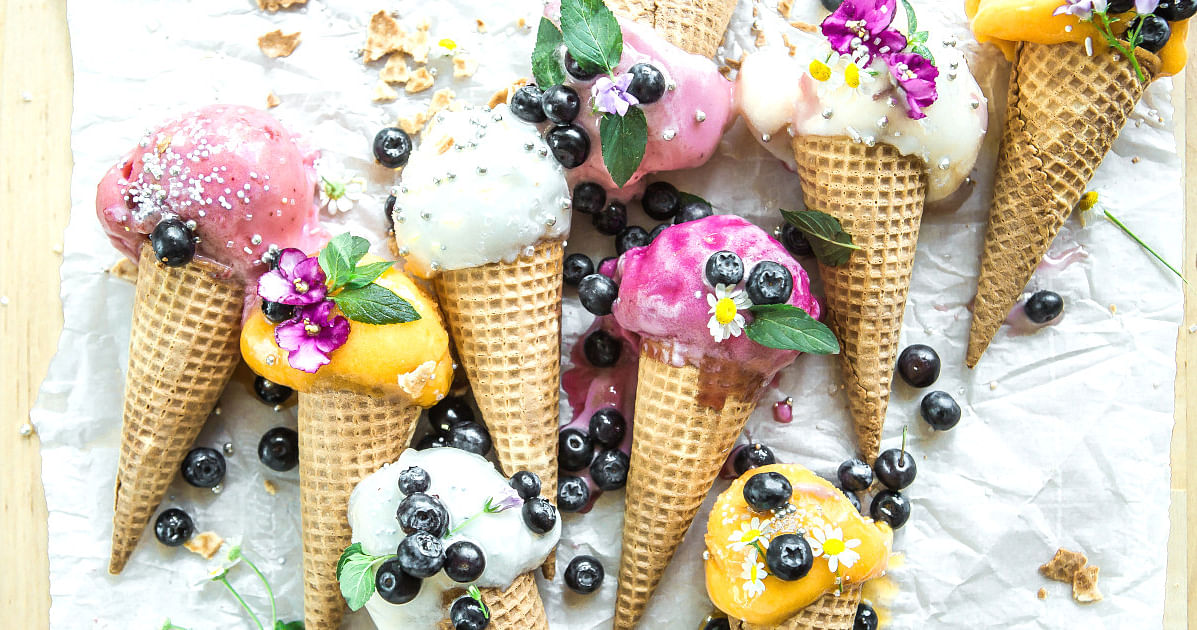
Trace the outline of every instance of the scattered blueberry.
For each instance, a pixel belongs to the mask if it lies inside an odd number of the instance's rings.
[[[400,472],[398,479],[398,489],[405,495],[410,495],[426,492],[430,486],[430,476],[426,470],[417,466],[412,466]]]
[[[585,276],[589,275],[595,272],[595,268],[591,259],[584,254],[578,253],[574,253],[566,257],[563,263],[563,280],[565,284],[572,286],[577,286]]]
[[[384,216],[389,230],[393,233],[394,227],[394,210],[397,203],[397,195],[393,193],[389,194],[384,203]]]
[[[509,106],[513,114],[525,122],[534,123],[544,122],[547,118],[541,105],[542,97],[542,91],[535,85],[525,85],[516,90],[513,94]]]
[[[545,115],[549,121],[559,125],[570,123],[576,118],[581,108],[581,100],[576,91],[569,87],[562,85],[556,85],[545,90],[542,96],[542,105]]]
[[[775,472],[756,473],[749,478],[743,488],[743,495],[745,500],[751,508],[759,512],[776,509],[785,506],[789,501],[792,495],[792,486],[783,474]]]
[[[759,443],[751,443],[736,450],[733,460],[733,468],[737,477],[743,475],[749,470],[776,463],[775,455],[769,447]]]
[[[594,592],[602,585],[605,575],[605,571],[600,561],[592,556],[586,555],[580,555],[573,558],[568,565],[564,574],[565,585],[578,594],[589,594]]]
[[[192,537],[195,531],[195,527],[192,519],[186,512],[178,508],[170,508],[161,512],[155,521],[155,536],[164,546],[175,547],[180,546]]]
[[[889,489],[896,490],[901,490],[909,486],[914,480],[917,474],[917,466],[914,458],[909,451],[902,449],[889,449],[878,456],[873,467],[876,478]]]
[[[578,287],[578,296],[581,303],[588,312],[599,316],[610,315],[612,311],[612,305],[618,294],[618,287],[612,279],[600,273],[593,273],[583,278]]]
[[[409,575],[419,578],[426,578],[436,574],[444,566],[445,556],[440,537],[424,531],[416,531],[405,538],[400,543],[397,550],[397,559],[402,570]]]
[[[655,241],[660,234],[664,232],[666,228],[670,227],[671,224],[667,223],[663,223],[656,226],[649,234],[650,238],[650,242]]]
[[[1171,27],[1167,21],[1156,15],[1140,15],[1132,20],[1128,25],[1128,31],[1133,31],[1138,28],[1140,34],[1138,46],[1152,53],[1158,53],[1167,43],[1171,36]]]
[[[181,468],[182,477],[190,485],[201,488],[213,488],[223,480],[226,472],[226,464],[224,456],[219,452],[213,449],[204,447],[198,447],[190,450],[183,461]]]
[[[572,204],[573,210],[587,214],[594,214],[602,210],[606,203],[606,192],[599,184],[592,182],[583,182],[576,185],[572,192]]]
[[[627,225],[627,213],[625,205],[617,201],[612,201],[601,210],[592,215],[592,223],[597,231],[602,234],[610,236],[614,236],[620,233]]]
[[[858,604],[853,630],[877,630],[879,623],[877,615],[872,606],[864,602]]]
[[[552,530],[557,520],[556,508],[544,498],[538,497],[523,503],[522,514],[525,525],[535,533],[542,534]]]
[[[170,267],[180,267],[190,262],[194,257],[196,245],[193,234],[182,221],[175,218],[167,218],[160,221],[155,227],[150,236],[151,245],[157,260]]]
[[[674,224],[679,224],[704,218],[713,215],[713,210],[710,204],[700,199],[693,199],[686,202],[682,205],[674,219]]]
[[[595,367],[604,368],[614,366],[619,360],[622,349],[622,341],[601,328],[588,335],[584,341],[584,353],[587,360]]]
[[[705,277],[708,283],[713,287],[720,284],[734,286],[742,280],[744,275],[744,265],[742,260],[736,253],[726,250],[713,253],[705,262]]]
[[[625,417],[614,407],[607,406],[595,411],[589,420],[589,435],[595,443],[607,448],[617,448],[624,440],[627,430],[627,423]]]
[[[615,449],[609,449],[599,453],[590,464],[590,474],[595,483],[601,490],[608,491],[617,490],[626,486],[630,463],[629,456],[621,450]]]
[[[485,555],[482,549],[474,543],[466,541],[460,541],[452,544],[445,551],[445,561],[444,570],[447,576],[454,581],[460,583],[472,582],[480,577],[485,569],[486,563]]]
[[[479,455],[484,456],[492,449],[492,440],[486,428],[480,423],[469,421],[459,421],[452,425],[449,438],[449,446]]]
[[[589,486],[583,478],[575,476],[561,476],[558,483],[557,496],[557,505],[563,512],[576,512],[582,509],[589,502],[590,496]]]
[[[637,63],[628,70],[632,75],[627,92],[636,97],[640,104],[645,105],[655,103],[663,96],[666,89],[666,84],[664,76],[656,67],[646,63]]]
[[[793,276],[789,269],[779,263],[772,261],[762,261],[753,267],[744,286],[749,298],[754,305],[771,304],[784,304],[790,299],[793,288]]]
[[[921,402],[920,409],[922,418],[935,430],[946,431],[957,425],[961,418],[961,408],[951,395],[942,391],[933,391],[926,395]]]
[[[1031,295],[1026,301],[1024,308],[1025,314],[1030,321],[1039,324],[1046,324],[1061,314],[1064,307],[1063,298],[1057,293],[1046,290],[1041,290]]]
[[[616,252],[621,255],[632,248],[648,246],[652,240],[648,232],[643,227],[637,226],[628,226],[618,233],[615,240]]]
[[[576,428],[566,428],[559,433],[559,445],[558,454],[559,464],[562,469],[568,471],[580,471],[590,465],[594,452],[594,445],[586,433]]]
[[[796,227],[788,222],[784,222],[780,229],[780,241],[787,250],[795,257],[805,257],[813,255],[813,250],[808,239],[804,233]]]
[[[581,126],[573,124],[553,126],[545,135],[545,140],[557,161],[566,169],[571,169],[579,166],[586,161],[590,151],[590,140],[588,134]]]
[[[271,270],[274,270],[278,268],[278,261],[281,250],[276,247],[271,247],[263,254],[262,259],[263,263]]]
[[[567,73],[579,81],[587,81],[596,77],[601,71],[597,69],[593,70],[580,64],[567,50],[564,57],[564,65]]]
[[[939,356],[929,345],[916,344],[907,347],[901,353],[898,359],[898,372],[902,379],[912,387],[921,388],[928,387],[936,381],[940,373],[941,363]]]
[[[805,577],[812,568],[814,557],[811,547],[801,534],[792,533],[778,535],[771,541],[766,551],[766,565],[771,575],[785,581],[794,581]]]
[[[1173,22],[1185,20],[1190,18],[1197,14],[1197,0],[1161,0],[1153,14],[1169,22]]]
[[[295,468],[298,464],[298,435],[296,431],[286,427],[276,427],[269,430],[263,435],[258,444],[258,456],[260,461],[270,469],[280,472],[284,472]]]
[[[835,12],[842,3],[843,0],[821,0],[821,4],[822,4],[824,8],[831,12]]]
[[[658,181],[650,184],[646,187],[641,200],[642,206],[646,214],[653,219],[660,221],[670,220],[677,214],[681,207],[681,200],[679,192],[672,184],[664,181]]]
[[[727,617],[708,617],[701,630],[730,630],[730,623]]]
[[[483,604],[467,595],[456,599],[450,608],[450,620],[455,630],[484,630],[490,624],[489,612]]]
[[[260,399],[267,404],[272,405],[278,405],[284,403],[289,399],[293,392],[291,388],[268,380],[260,376],[256,376],[254,383],[254,388],[255,392]]]
[[[265,318],[270,322],[276,324],[290,319],[294,317],[296,313],[296,307],[291,305],[286,305],[281,303],[268,301],[263,300],[261,307]]]
[[[884,522],[894,529],[902,528],[910,516],[911,506],[908,500],[899,492],[887,489],[880,492],[874,497],[870,510],[870,515],[875,521]]]
[[[464,398],[457,396],[447,396],[438,402],[428,410],[428,416],[431,427],[438,433],[449,437],[454,424],[464,421],[476,421],[475,415],[472,409]]]
[[[412,141],[406,132],[396,127],[385,127],[376,134],[373,144],[373,152],[378,163],[387,168],[398,168],[403,166],[408,162],[412,149]]]
[[[450,516],[444,504],[437,498],[422,492],[414,492],[404,497],[397,509],[396,518],[402,530],[407,534],[412,534],[416,532],[425,532],[438,537],[443,536],[448,529],[450,522]]]
[[[381,598],[391,604],[404,604],[410,602],[419,594],[423,580],[409,575],[402,570],[397,558],[392,558],[380,564],[375,577],[375,584],[376,590]]]
[[[427,434],[418,441],[416,445],[416,450],[426,450],[430,448],[445,447],[450,447],[450,442],[447,436],[433,432]]]
[[[540,495],[541,491],[541,480],[536,474],[529,471],[518,471],[513,475],[509,481],[509,485],[516,490],[518,495],[525,500],[529,500]]]
[[[867,490],[873,484],[873,472],[871,467],[861,459],[854,458],[842,462],[837,470],[837,478],[841,487],[846,490],[857,492]]]

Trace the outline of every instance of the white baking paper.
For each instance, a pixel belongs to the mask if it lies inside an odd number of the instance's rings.
[[[1057,290],[1068,304],[1062,323],[1031,336],[1011,337],[1003,329],[976,371],[962,367],[991,179],[1005,94],[1006,64],[994,50],[972,43],[958,0],[922,0],[919,15],[934,37],[955,37],[972,52],[972,66],[990,99],[992,131],[963,205],[927,209],[906,315],[903,343],[930,343],[944,360],[937,387],[953,394],[964,408],[964,420],[951,432],[933,435],[916,416],[920,393],[896,382],[883,447],[896,446],[906,425],[920,474],[910,490],[915,512],[894,543],[905,560],[890,573],[897,590],[874,600],[894,628],[1159,628],[1163,609],[1175,344],[1182,306],[1180,282],[1109,222],[1069,220],[1052,249],[1055,255],[1080,246],[1087,256],[1060,269],[1040,271],[1028,287]],[[482,65],[471,80],[454,80],[447,60],[436,61],[437,84],[477,104],[527,71],[534,31],[541,2],[310,0],[307,7],[267,15],[246,0],[162,3],[149,0],[73,0],[68,7],[75,66],[73,210],[65,236],[62,291],[66,326],[33,415],[43,443],[43,476],[48,505],[53,628],[159,628],[166,618],[189,629],[254,628],[220,585],[200,582],[212,563],[157,543],[148,529],[123,576],[107,575],[111,512],[133,286],[104,272],[119,258],[97,227],[93,206],[95,186],[104,171],[150,127],[182,111],[214,101],[261,106],[272,89],[283,101],[272,113],[325,151],[324,165],[369,178],[370,197],[349,213],[326,219],[373,238],[376,252],[384,253],[381,205],[393,174],[371,162],[370,142],[377,129],[423,107],[433,90],[386,105],[370,102],[378,66],[363,67],[357,57],[370,15],[381,8],[394,11],[409,29],[426,16],[434,42],[450,37]],[[222,494],[174,483],[165,502],[189,510],[200,528],[240,542],[272,580],[284,620],[301,616],[297,475],[273,473],[258,463],[254,447],[267,427],[295,424],[294,406],[275,411],[254,399],[243,367],[199,441],[202,445],[234,445]],[[1169,80],[1155,82],[1091,184],[1103,201],[1169,260],[1180,261],[1183,227],[1181,172],[1173,138]],[[745,435],[773,446],[782,461],[801,462],[828,476],[853,449],[834,357],[801,357],[766,394]],[[668,178],[681,187],[771,229],[779,223],[777,209],[800,206],[798,179],[765,153],[737,124],[708,166]],[[561,582],[541,585],[554,629],[609,628],[617,575],[623,492],[613,492],[588,515],[566,515],[559,566],[581,552],[601,557],[609,575],[600,592],[587,597],[562,592]],[[700,562],[705,511],[681,547],[653,601],[643,627],[694,630],[709,610]],[[1077,605],[1064,584],[1045,582],[1035,571],[1060,546],[1083,550],[1101,570],[1102,603]],[[752,0],[741,0],[723,51],[731,59],[754,47]],[[256,47],[257,36],[276,29],[302,32],[302,42],[291,57],[269,60]],[[579,220],[568,248],[598,257],[612,254],[612,243]],[[241,566],[231,574],[252,608],[269,615],[267,600],[252,575]],[[591,320],[567,290],[564,324],[566,349]],[[771,0],[757,6],[760,27],[774,44],[782,21]],[[781,426],[770,419],[771,403],[788,395],[795,399],[794,423]],[[372,628],[364,612],[351,616],[351,628]],[[793,17],[814,12],[800,0]],[[277,495],[265,492],[264,479],[275,482]],[[652,227],[637,209],[631,219]]]

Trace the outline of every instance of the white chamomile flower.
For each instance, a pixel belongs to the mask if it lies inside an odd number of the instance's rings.
[[[808,67],[808,73],[816,82],[816,92],[819,97],[826,98],[847,88],[847,95],[854,96],[862,93],[870,94],[878,72],[865,63],[863,58],[829,52],[825,57],[812,59]]]
[[[750,556],[741,564],[742,570],[741,577],[744,581],[743,586],[746,595],[750,598],[754,598],[764,593],[765,587],[763,580],[768,576],[765,565],[754,556]]]
[[[768,547],[769,541],[762,531],[769,525],[769,520],[762,521],[755,516],[750,521],[741,523],[739,531],[732,532],[729,537],[729,549],[736,553],[748,549],[754,552],[750,556],[755,556],[754,543],[758,543],[763,547]]]
[[[812,528],[809,543],[815,557],[823,556],[827,558],[829,569],[833,573],[837,572],[840,564],[846,569],[851,568],[860,558],[860,554],[853,550],[861,544],[860,539],[853,539],[845,540],[841,528],[832,526]]]
[[[731,337],[738,337],[743,331],[745,324],[745,319],[739,311],[751,307],[752,303],[744,291],[736,289],[732,286],[723,284],[717,284],[713,294],[707,294],[706,299],[710,308],[709,312],[712,316],[707,326],[716,342],[721,342]]]
[[[346,174],[338,176],[321,176],[319,188],[320,205],[328,210],[329,214],[343,213],[351,210],[355,203],[360,201],[365,197],[367,182],[362,176],[350,176]]]

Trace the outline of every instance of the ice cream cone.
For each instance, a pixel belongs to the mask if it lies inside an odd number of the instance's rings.
[[[305,627],[311,630],[338,630],[346,608],[336,576],[336,565],[341,554],[351,543],[352,532],[346,517],[349,497],[355,485],[386,463],[395,461],[408,446],[422,409],[400,395],[342,390],[322,390],[299,394],[300,493],[302,520]]]
[[[861,586],[847,588],[842,594],[828,593],[782,623],[772,626],[753,624],[738,620],[730,620],[730,630],[853,630],[857,609],[861,599]]]
[[[713,58],[722,41],[732,14],[737,4],[736,0],[608,0],[607,5],[615,12],[652,27],[667,40],[687,52]]]
[[[1146,84],[1139,81],[1130,62],[1112,49],[1088,55],[1083,45],[1070,43],[1050,44],[1020,43],[1010,75],[1006,123],[996,172],[993,201],[985,241],[966,359],[967,366],[974,367],[1025,288],[1066,218],[1071,212],[1138,101]],[[1149,82],[1159,70],[1160,58],[1140,48],[1135,55]]]
[[[120,574],[147,524],[216,403],[240,359],[238,343],[244,289],[225,266],[199,259],[180,267],[169,267],[159,262],[147,242],[140,251],[137,288],[133,313],[128,371],[126,379],[121,446],[115,490],[112,544],[109,573]]]
[[[538,591],[536,581],[532,573],[525,573],[517,578],[506,590],[495,588],[481,589],[482,598],[490,613],[488,630],[548,630],[549,626],[541,597]],[[453,624],[447,619],[440,623],[440,630],[453,630]]]
[[[614,627],[619,630],[635,628],[658,584],[753,409],[764,383],[739,369],[739,364],[705,361],[700,369],[692,366],[677,367],[665,361],[674,352],[668,344],[647,338],[642,344],[637,387],[629,475],[627,484],[623,541]]]
[[[889,145],[881,144],[871,147],[844,137],[801,136],[794,139],[792,144],[807,207],[835,216],[860,250],[854,252],[845,264],[833,267],[819,263],[829,312],[827,321],[841,342],[841,363],[860,453],[870,462],[877,456],[886,411],[927,186],[925,167],[917,158],[905,156]]]

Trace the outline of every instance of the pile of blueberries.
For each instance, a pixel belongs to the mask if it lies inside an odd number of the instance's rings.
[[[1172,26],[1168,23],[1185,20],[1197,13],[1197,0],[1161,0],[1158,6],[1151,14],[1145,15],[1140,14],[1131,20],[1127,28],[1127,32],[1139,31],[1140,36],[1138,46],[1156,54],[1167,44],[1172,34]],[[1109,15],[1129,12],[1135,9],[1134,0],[1111,0],[1106,7]]]
[[[492,447],[492,440],[485,426],[477,421],[473,410],[464,398],[457,396],[447,396],[427,411],[432,431],[417,442],[416,449],[421,450],[437,447],[453,447],[486,457]]]
[[[619,449],[627,430],[626,418],[614,407],[605,407],[597,411],[591,416],[587,433],[575,428],[566,428],[559,433],[559,467],[566,472],[577,472],[588,468],[595,485],[604,492],[621,489],[626,485],[630,461],[628,455]],[[584,508],[590,501],[590,491],[586,481],[576,475],[562,475],[558,485],[558,505],[564,512],[575,512]],[[606,332],[600,330],[590,336]]]

